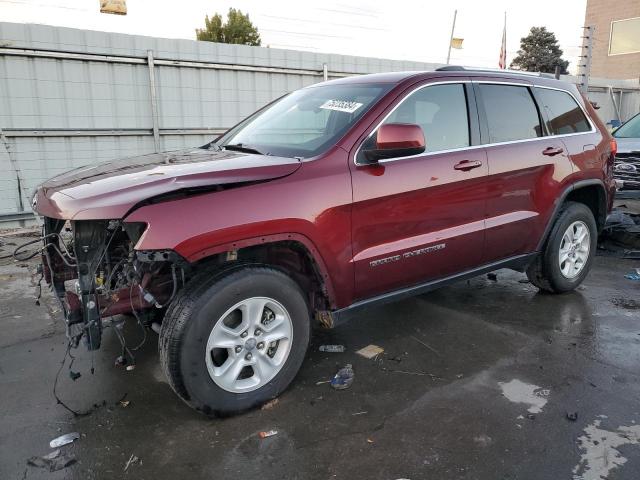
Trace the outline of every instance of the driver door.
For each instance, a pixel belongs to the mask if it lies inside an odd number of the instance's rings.
[[[377,126],[357,150],[354,163],[350,164],[353,188],[352,229],[353,259],[355,271],[355,290],[358,298],[365,298],[452,275],[478,266],[482,259],[484,242],[487,163],[485,150],[479,144],[478,118],[472,90],[467,82],[426,85],[414,89],[396,104],[381,123],[413,123],[422,128],[426,142],[426,152],[417,155],[381,160],[376,164],[367,165],[362,152],[375,145]]]

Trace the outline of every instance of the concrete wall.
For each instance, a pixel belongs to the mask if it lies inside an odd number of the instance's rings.
[[[439,66],[435,64],[348,56],[126,35],[47,26],[0,23],[0,228],[18,226],[30,217],[30,195],[40,182],[75,167],[135,155],[202,145],[265,104],[288,92],[328,78],[388,71],[431,70]],[[624,120],[640,109],[640,94],[634,82],[614,82],[618,92],[623,91],[621,115]],[[591,95],[602,107],[599,112],[605,121],[617,118],[608,89],[609,81],[594,82]]]

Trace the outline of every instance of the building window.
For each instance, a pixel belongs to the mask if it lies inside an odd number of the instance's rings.
[[[640,17],[614,21],[611,23],[611,27],[609,47],[609,55],[614,55],[634,53],[640,52]]]

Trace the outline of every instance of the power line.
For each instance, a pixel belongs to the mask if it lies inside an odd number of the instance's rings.
[[[370,13],[358,12],[343,10],[338,9],[322,8],[317,8],[317,10],[332,12],[337,13],[341,13],[349,15],[366,16],[374,18],[378,18],[378,15],[377,15]]]
[[[256,17],[262,17],[292,21],[299,22],[312,23],[317,24],[317,20],[309,20],[298,18],[281,16],[265,14],[257,14]],[[355,28],[367,30],[386,31],[390,31],[390,29],[386,28],[368,27],[359,25],[339,23],[331,22],[331,26],[342,26],[350,28]]]
[[[22,5],[31,7],[35,6],[39,7],[54,8],[68,10],[84,11],[85,13],[92,10],[88,8],[83,8],[71,7],[59,5],[40,3],[34,3],[29,1],[11,0],[0,0],[0,4],[9,4]]]
[[[289,31],[283,30],[270,29],[260,28],[260,31],[271,32],[307,37],[318,37],[325,38],[327,37],[332,38],[349,39],[353,39],[353,37],[342,36],[338,35],[319,34],[300,32]]]

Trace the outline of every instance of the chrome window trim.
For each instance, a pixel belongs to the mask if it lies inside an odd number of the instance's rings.
[[[563,137],[573,135],[577,135],[591,133],[595,133],[597,130],[589,115],[587,113],[581,104],[572,92],[563,89],[552,87],[546,86],[542,86],[534,85],[533,88],[539,88],[558,91],[563,92],[569,94],[579,107],[591,128],[588,132],[579,132],[566,134],[552,135],[547,136],[549,137]]]
[[[357,163],[357,157],[363,145],[378,129],[395,110],[406,100],[416,92],[426,87],[447,84],[465,84],[467,83],[521,86],[532,88],[540,88],[559,91],[567,93],[572,97],[581,110],[590,125],[591,131],[553,135],[501,142],[490,143],[429,152],[413,155],[380,160],[376,164],[384,164],[400,160],[464,151],[503,145],[535,141],[539,141],[552,138],[558,138],[595,133],[597,130],[590,117],[573,93],[565,89],[528,83],[494,80],[460,80],[453,80],[429,83],[424,85],[420,85],[412,90],[380,120],[369,134],[360,143],[353,156],[353,162],[355,166],[367,166],[371,164]]]

